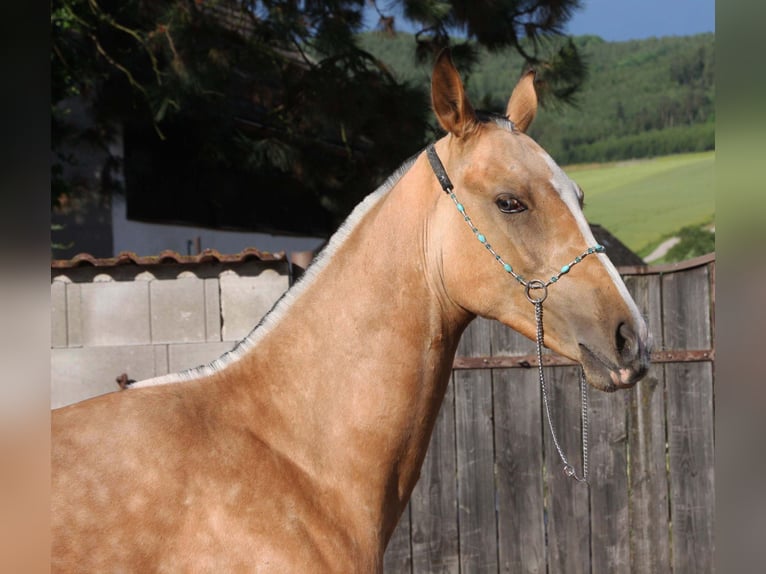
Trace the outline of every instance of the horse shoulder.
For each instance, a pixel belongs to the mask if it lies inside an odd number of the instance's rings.
[[[128,570],[163,567],[172,572],[209,564],[212,570],[276,572],[291,571],[337,572],[342,571],[376,571],[370,565],[362,566],[359,556],[370,557],[369,544],[364,550],[335,513],[343,506],[335,493],[326,493],[308,472],[296,465],[288,453],[281,453],[235,413],[237,409],[215,408],[215,403],[205,399],[205,381],[192,382],[118,392],[55,411],[52,416],[53,449],[52,524],[54,532],[53,570],[64,572],[87,566],[93,570],[110,570],[122,564]],[[73,563],[74,556],[87,556],[91,564]]]

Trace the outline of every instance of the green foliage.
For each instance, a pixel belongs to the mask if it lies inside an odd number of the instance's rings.
[[[687,152],[700,152],[712,149],[714,143],[715,131],[713,123],[697,124],[671,127],[664,129],[655,129],[635,134],[617,135],[612,135],[596,141],[575,147],[567,153],[562,152],[559,157],[564,156],[568,163],[607,162],[624,159],[656,157]]]
[[[695,257],[710,253],[715,251],[715,233],[709,229],[709,225],[701,226],[687,226],[679,230],[676,235],[680,240],[667,253],[663,259],[666,262],[674,262],[683,261]]]
[[[590,75],[578,96],[576,108],[561,108],[538,116],[531,133],[561,164],[647,157],[683,152],[709,150],[714,148],[714,133],[713,34],[603,44],[589,42],[582,44],[582,52],[589,66]],[[702,70],[694,81],[683,83],[675,71],[681,61]]]

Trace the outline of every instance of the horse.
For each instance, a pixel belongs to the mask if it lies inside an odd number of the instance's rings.
[[[610,260],[596,245],[582,211],[583,192],[526,132],[538,109],[534,71],[523,73],[509,98],[505,115],[480,112],[473,108],[449,52],[443,52],[433,64],[431,106],[446,135],[412,158],[357,206],[303,275],[242,342],[208,365],[135,383],[129,388],[56,410],[52,414],[52,571],[57,572],[382,572],[384,550],[415,486],[448,381],[460,335],[475,316],[496,320],[534,340],[537,324],[529,302],[539,289],[546,290],[545,346],[581,364],[591,386],[606,392],[633,386],[646,372],[649,359],[647,326]]]

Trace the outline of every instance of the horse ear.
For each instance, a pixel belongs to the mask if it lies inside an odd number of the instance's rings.
[[[434,66],[431,85],[431,93],[433,109],[440,124],[444,129],[457,137],[462,137],[470,133],[477,124],[476,115],[467,97],[461,80],[452,60],[449,49],[444,48],[439,55]]]
[[[513,91],[509,100],[506,113],[507,116],[521,132],[526,132],[536,115],[538,104],[538,100],[534,85],[535,75],[535,71],[530,69],[522,76]]]

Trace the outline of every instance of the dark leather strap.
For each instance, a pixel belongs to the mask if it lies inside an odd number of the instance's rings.
[[[446,171],[438,155],[433,144],[429,144],[426,149],[427,156],[433,170],[443,189],[446,193],[450,193],[453,189],[452,183],[446,172]]]

